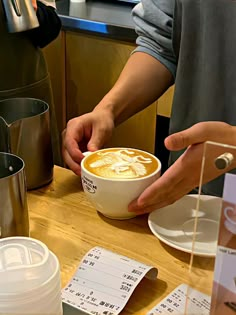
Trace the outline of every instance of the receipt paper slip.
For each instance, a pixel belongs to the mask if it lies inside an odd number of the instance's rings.
[[[120,313],[127,303],[130,297],[137,286],[144,277],[153,280],[157,278],[158,269],[154,267],[149,266],[129,258],[99,247],[95,247],[88,252],[83,258],[79,266],[74,275],[66,287],[62,291],[62,300],[65,308],[65,304],[69,305],[87,314],[99,315],[103,314],[110,315],[115,315]]]

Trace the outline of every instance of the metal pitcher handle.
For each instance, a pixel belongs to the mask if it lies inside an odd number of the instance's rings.
[[[12,5],[17,16],[21,16],[22,15],[20,9],[19,5],[17,0],[11,0]]]

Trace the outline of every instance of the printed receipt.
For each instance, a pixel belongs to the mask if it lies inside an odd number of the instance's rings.
[[[135,289],[142,279],[145,277],[152,280],[156,279],[158,272],[157,268],[149,266],[99,247],[95,247],[88,252],[83,258],[76,272],[67,286],[62,291],[62,301],[88,314],[99,315],[105,314],[108,315],[114,315],[119,314],[126,304]]]
[[[190,287],[186,284],[181,284],[164,299],[153,308],[147,315],[157,315],[159,314],[166,315],[170,314],[175,315],[182,315],[186,314],[197,315],[209,315],[210,307],[211,297],[196,290]]]

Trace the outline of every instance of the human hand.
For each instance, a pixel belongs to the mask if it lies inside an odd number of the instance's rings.
[[[37,1],[35,0],[31,0],[32,4],[33,7],[36,12],[37,10]]]
[[[165,144],[168,150],[177,151],[187,147],[187,149],[173,165],[157,180],[150,186],[135,200],[129,205],[129,211],[134,212],[137,214],[144,214],[173,203],[199,185],[204,145],[204,142],[208,141],[212,141],[227,144],[236,145],[236,127],[234,127],[222,122],[201,122],[181,132],[171,135],[165,139]],[[204,183],[205,183],[217,177],[225,172],[227,170],[218,170],[213,163],[207,163],[210,165],[205,165],[205,169],[207,171],[204,177]],[[214,150],[213,155],[215,156],[216,152]],[[219,156],[220,154],[221,148],[219,148]],[[231,168],[235,167],[235,163]],[[212,161],[213,158],[208,161]]]
[[[66,129],[62,133],[62,155],[64,160],[66,164],[75,174],[80,175],[81,173],[80,163],[84,156],[82,152],[89,151],[94,151],[100,149],[108,141],[112,134],[114,127],[114,123],[112,115],[106,110],[94,110],[94,111],[75,118],[68,121]]]

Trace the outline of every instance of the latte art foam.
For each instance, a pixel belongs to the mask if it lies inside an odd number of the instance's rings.
[[[139,178],[147,176],[151,174],[157,170],[158,164],[157,160],[147,153],[138,150],[132,149],[108,149],[99,152],[95,152],[88,156],[85,161],[84,166],[87,170],[96,175],[107,178],[125,178],[123,179]]]

